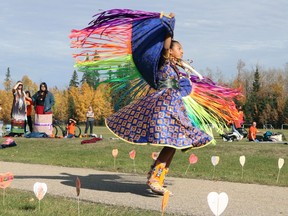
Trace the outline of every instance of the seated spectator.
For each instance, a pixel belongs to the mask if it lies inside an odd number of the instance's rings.
[[[248,137],[249,141],[259,142],[260,141],[256,139],[256,134],[259,132],[256,126],[256,122],[253,122],[249,129],[248,133]]]
[[[67,136],[65,137],[70,138],[76,137],[75,136],[75,130],[76,120],[75,120],[71,118],[70,118],[68,123],[67,126]]]

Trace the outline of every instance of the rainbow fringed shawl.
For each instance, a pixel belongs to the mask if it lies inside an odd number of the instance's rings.
[[[72,48],[80,48],[78,53],[73,55],[76,60],[76,67],[81,71],[91,73],[97,71],[100,73],[102,81],[112,83],[112,91],[117,91],[130,86],[120,100],[127,97],[131,100],[137,96],[146,95],[157,88],[156,74],[158,70],[158,65],[165,38],[168,33],[173,36],[175,19],[164,16],[160,13],[148,12],[124,9],[113,9],[94,15],[95,19],[91,21],[87,27],[81,30],[72,30],[70,35]],[[190,119],[193,125],[203,130],[207,133],[212,136],[211,127],[206,127],[210,124],[220,132],[226,126],[228,122],[238,118],[238,113],[233,100],[240,95],[240,91],[220,86],[206,78],[200,81],[196,76],[189,77],[193,83],[193,90],[191,94],[183,99]]]

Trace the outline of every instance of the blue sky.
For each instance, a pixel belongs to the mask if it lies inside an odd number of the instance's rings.
[[[7,69],[9,66],[13,81],[20,80],[24,75],[28,75],[34,82],[39,83],[45,81],[50,87],[67,88],[74,69],[73,64],[72,52],[68,35],[72,29],[80,29],[86,27],[93,15],[102,10],[117,8],[125,8],[159,12],[163,11],[167,13],[172,12],[176,14],[175,38],[181,42],[184,48],[184,59],[194,59],[193,66],[199,71],[209,68],[214,72],[219,71],[228,79],[235,77],[237,63],[240,58],[245,62],[247,69],[252,69],[257,64],[265,69],[274,68],[283,68],[288,61],[288,0],[282,0],[217,0],[196,0],[192,1],[184,0],[147,0],[143,1],[131,0],[93,0],[51,0],[47,1],[41,0],[9,0],[11,1],[0,1],[0,89],[3,89],[3,83]],[[80,79],[82,74],[78,73]]]

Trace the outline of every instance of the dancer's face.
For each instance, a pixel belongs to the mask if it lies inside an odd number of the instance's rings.
[[[183,55],[183,49],[180,43],[176,42],[174,42],[172,46],[172,48],[170,48],[170,56],[171,56],[177,59],[182,59]]]

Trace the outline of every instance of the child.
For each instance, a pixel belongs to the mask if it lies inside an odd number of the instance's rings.
[[[71,118],[70,118],[68,123],[67,126],[67,133],[66,138],[74,138],[75,136],[75,130],[76,120],[75,120]]]
[[[25,96],[25,101],[27,109],[26,116],[27,114],[27,120],[25,120],[25,127],[24,127],[26,131],[24,132],[27,132],[26,127],[27,123],[29,127],[29,131],[32,132],[33,132],[32,119],[31,115],[32,111],[33,101],[31,97],[31,95],[29,91],[25,91],[26,97]]]

